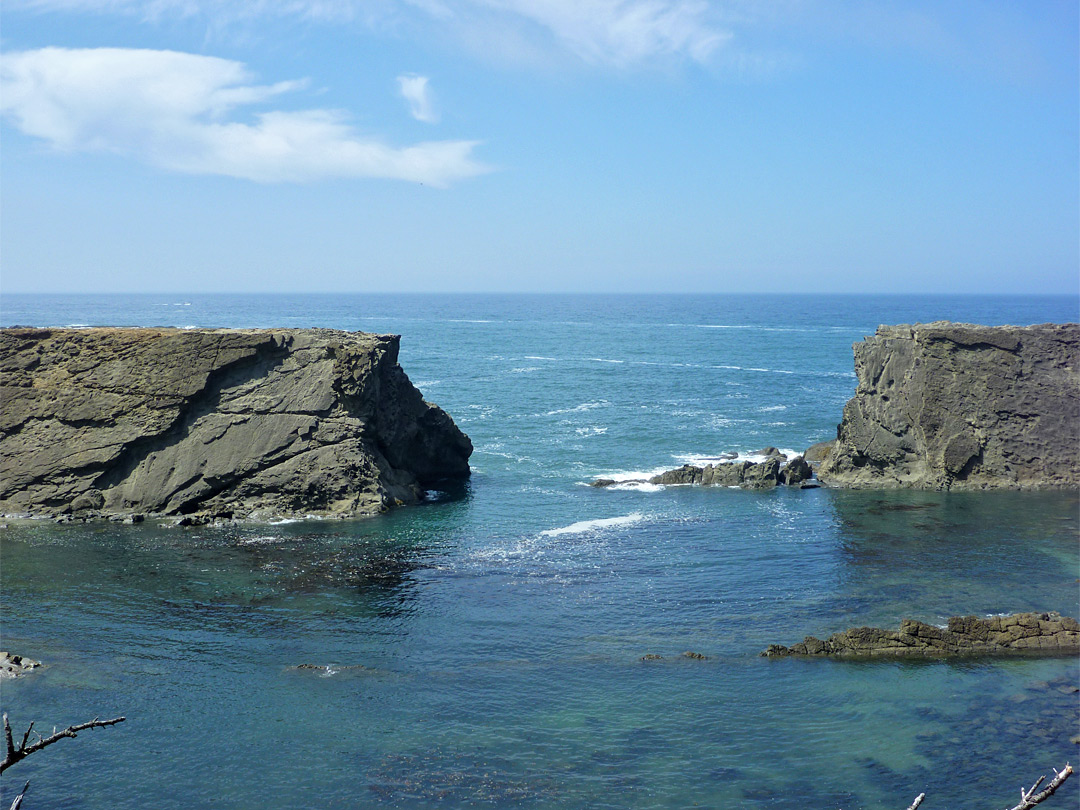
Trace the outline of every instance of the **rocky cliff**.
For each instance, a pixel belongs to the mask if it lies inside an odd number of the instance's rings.
[[[875,335],[854,346],[858,390],[845,407],[836,444],[817,472],[825,484],[859,488],[900,487],[950,489],[1017,488],[1068,488],[1080,486],[1080,328],[1078,324],[992,327],[938,322],[924,325],[880,326]]]
[[[190,514],[262,517],[314,514],[348,516],[379,512],[394,504],[417,501],[425,486],[441,479],[467,477],[471,443],[444,411],[425,401],[398,364],[399,337],[316,329],[305,330],[51,329],[11,328],[0,330],[0,512],[8,514]]]

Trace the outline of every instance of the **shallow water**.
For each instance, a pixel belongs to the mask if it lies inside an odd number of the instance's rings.
[[[591,489],[590,478],[674,466],[691,457],[775,446],[798,449],[832,435],[843,404],[853,391],[850,345],[881,323],[949,318],[994,323],[1076,319],[1070,299],[722,297],[578,297],[8,298],[0,318],[6,324],[316,325],[403,333],[402,365],[427,396],[447,409],[475,442],[474,475],[464,491],[437,493],[421,506],[366,520],[191,528],[11,524],[1,532],[3,645],[49,666],[2,688],[3,707],[17,728],[33,718],[41,728],[124,713],[126,723],[65,740],[5,774],[4,796],[32,780],[25,808],[42,807],[632,807],[893,808],[927,791],[926,807],[973,808],[1014,804],[1017,787],[1077,756],[1079,666],[1068,658],[889,663],[769,660],[757,656],[764,647],[864,624],[895,626],[904,616],[942,624],[948,616],[1042,609],[1078,615],[1078,501],[1075,493],[757,492],[692,487]],[[1046,806],[1074,807],[1080,791],[1071,783]]]

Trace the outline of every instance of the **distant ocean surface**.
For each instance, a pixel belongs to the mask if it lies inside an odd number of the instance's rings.
[[[597,476],[625,478],[730,451],[747,453],[769,445],[798,451],[831,437],[855,385],[851,346],[883,324],[952,320],[996,325],[1077,321],[1080,304],[1072,297],[787,296],[175,295],[2,296],[0,323],[45,326],[320,327],[402,334],[401,365],[426,397],[446,409],[474,442],[473,475],[465,493],[432,492],[427,503],[368,520],[186,528],[12,523],[0,531],[2,647],[49,664],[29,677],[3,683],[2,704],[18,733],[32,719],[40,729],[123,714],[126,723],[65,740],[15,766],[3,778],[3,807],[29,778],[25,808],[792,808],[904,808],[922,791],[928,808],[981,809],[1015,805],[1018,786],[1077,758],[1079,662],[1063,658],[870,663],[760,658],[763,648],[861,625],[896,626],[902,617],[942,624],[949,615],[1044,610],[1080,614],[1080,506],[1076,493],[843,492],[634,486],[597,490],[585,485]],[[1074,777],[1045,807],[1077,807],[1080,780]]]

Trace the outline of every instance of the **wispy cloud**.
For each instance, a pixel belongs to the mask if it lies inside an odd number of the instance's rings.
[[[173,51],[108,48],[96,49],[47,48],[6,54],[0,61],[0,111],[18,130],[66,151],[103,151],[126,155],[172,171],[230,176],[264,182],[302,182],[334,177],[399,179],[442,186],[489,170],[473,158],[474,141],[440,141],[397,147],[357,134],[339,110],[255,111],[250,123],[229,118],[248,106],[267,102],[305,84],[293,81],[260,86],[241,62]]]
[[[517,17],[547,32],[554,40],[586,62],[627,67],[657,58],[680,56],[703,62],[730,37],[729,33],[716,27],[710,19],[710,6],[703,0],[468,0],[468,5]]]
[[[417,120],[427,123],[438,123],[439,117],[433,107],[431,93],[428,83],[428,77],[411,74],[404,74],[397,77],[401,94],[409,106],[411,115]]]
[[[704,61],[731,36],[717,22],[719,15],[707,0],[4,0],[8,8],[93,13],[120,13],[154,21],[169,16],[204,17],[215,26],[266,17],[290,17],[311,21],[358,22],[375,26],[399,20],[433,23],[467,41],[493,43],[503,35],[532,52],[568,53],[589,64],[626,67],[672,57]]]

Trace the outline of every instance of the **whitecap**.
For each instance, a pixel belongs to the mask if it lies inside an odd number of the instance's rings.
[[[542,356],[524,356],[523,360],[524,359],[533,360],[558,361],[558,358]]]
[[[532,373],[540,369],[537,367],[520,367],[511,369],[509,373],[519,374]]]
[[[285,539],[279,536],[262,535],[240,541],[242,545],[251,545],[270,544],[282,542]]]
[[[614,484],[607,487],[605,489],[622,491],[655,492],[663,490],[664,486],[657,484],[648,483],[647,481],[630,481],[630,482]]]
[[[605,479],[614,481],[618,483],[635,482],[640,482],[667,471],[670,467],[658,467],[649,471],[629,471],[598,474],[595,478]]]
[[[586,427],[575,428],[575,432],[581,436],[590,436],[601,435],[607,432],[608,428],[603,426],[588,426]]]
[[[602,518],[576,522],[568,526],[547,530],[540,532],[540,536],[550,537],[586,533],[611,528],[630,526],[645,521],[645,516],[639,512],[624,516],[611,518]]]
[[[622,364],[626,361],[617,359],[595,358],[588,358],[590,361],[614,364]]]
[[[542,415],[549,416],[586,411],[607,406],[609,402],[605,400],[599,400],[601,401],[586,402],[570,408],[558,409],[546,412]]]
[[[786,410],[788,406],[784,405],[772,405],[770,406],[765,406],[757,409],[760,412],[770,412],[775,411]]]
[[[751,325],[712,324],[692,324],[693,328],[716,329],[749,329],[758,328]],[[678,326],[678,324],[669,324],[673,326]]]

